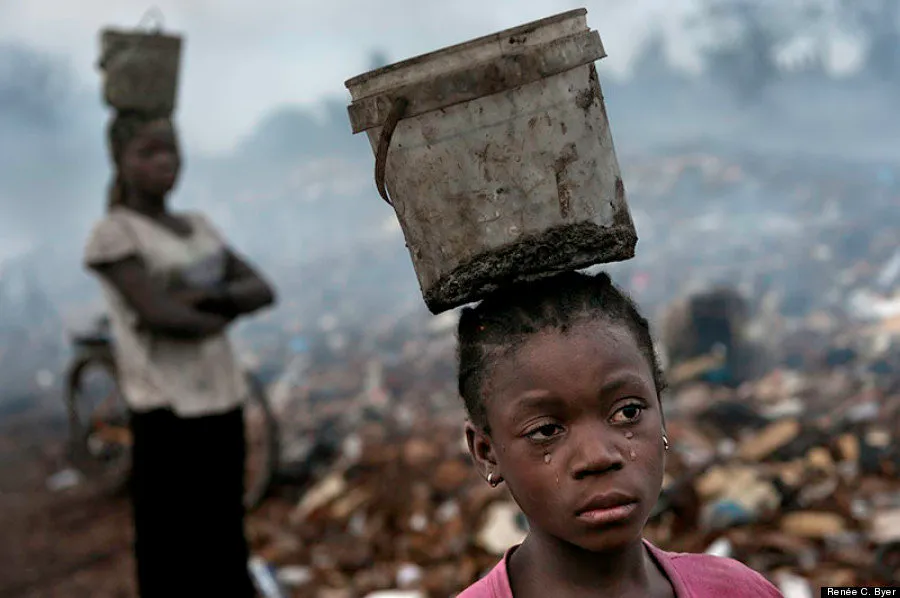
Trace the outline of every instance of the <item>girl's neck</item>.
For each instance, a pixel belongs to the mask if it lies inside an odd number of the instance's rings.
[[[155,197],[132,194],[126,198],[125,205],[130,209],[143,215],[153,218],[157,218],[166,215],[167,211],[165,197]]]
[[[591,552],[543,534],[532,532],[510,558],[508,569],[515,596],[528,596],[532,594],[525,588],[554,588],[554,596],[653,596],[660,574],[640,538],[622,549],[606,553]]]

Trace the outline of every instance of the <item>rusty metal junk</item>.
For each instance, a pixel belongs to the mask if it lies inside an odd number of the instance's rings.
[[[487,292],[515,281],[633,257],[637,236],[630,214],[594,61],[606,56],[598,33],[587,28],[585,9],[564,13],[397,63],[346,81],[352,97],[349,114],[354,133],[366,131],[376,158],[376,183],[383,198],[395,207],[427,307],[434,314],[480,299]]]

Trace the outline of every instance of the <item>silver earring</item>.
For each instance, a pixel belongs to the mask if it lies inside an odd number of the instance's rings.
[[[669,450],[669,441],[666,434],[663,434],[662,438],[663,440],[664,446],[664,450],[667,451]]]
[[[499,484],[499,480],[495,480],[493,472],[490,472],[487,477],[488,482],[491,487],[495,487]]]

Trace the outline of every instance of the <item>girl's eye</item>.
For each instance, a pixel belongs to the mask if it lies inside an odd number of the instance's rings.
[[[562,431],[562,427],[556,424],[544,424],[528,433],[527,437],[533,440],[539,441],[543,441],[551,439]]]
[[[634,403],[625,406],[619,409],[613,416],[614,423],[635,423],[640,417],[645,408],[642,405]]]

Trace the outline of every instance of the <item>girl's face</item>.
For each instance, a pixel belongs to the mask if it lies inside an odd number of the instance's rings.
[[[180,159],[173,127],[168,120],[162,119],[147,124],[128,144],[124,151],[121,168],[121,173],[127,184],[139,194],[154,197],[164,196],[174,187],[180,168]]]
[[[572,327],[566,334],[551,330],[535,335],[513,353],[496,361],[482,391],[485,397],[490,436],[470,424],[467,428],[469,447],[485,476],[490,472],[502,478],[529,521],[533,534],[540,534],[596,552],[618,549],[637,540],[658,498],[664,471],[664,452],[662,415],[650,366],[626,326],[587,321]]]

